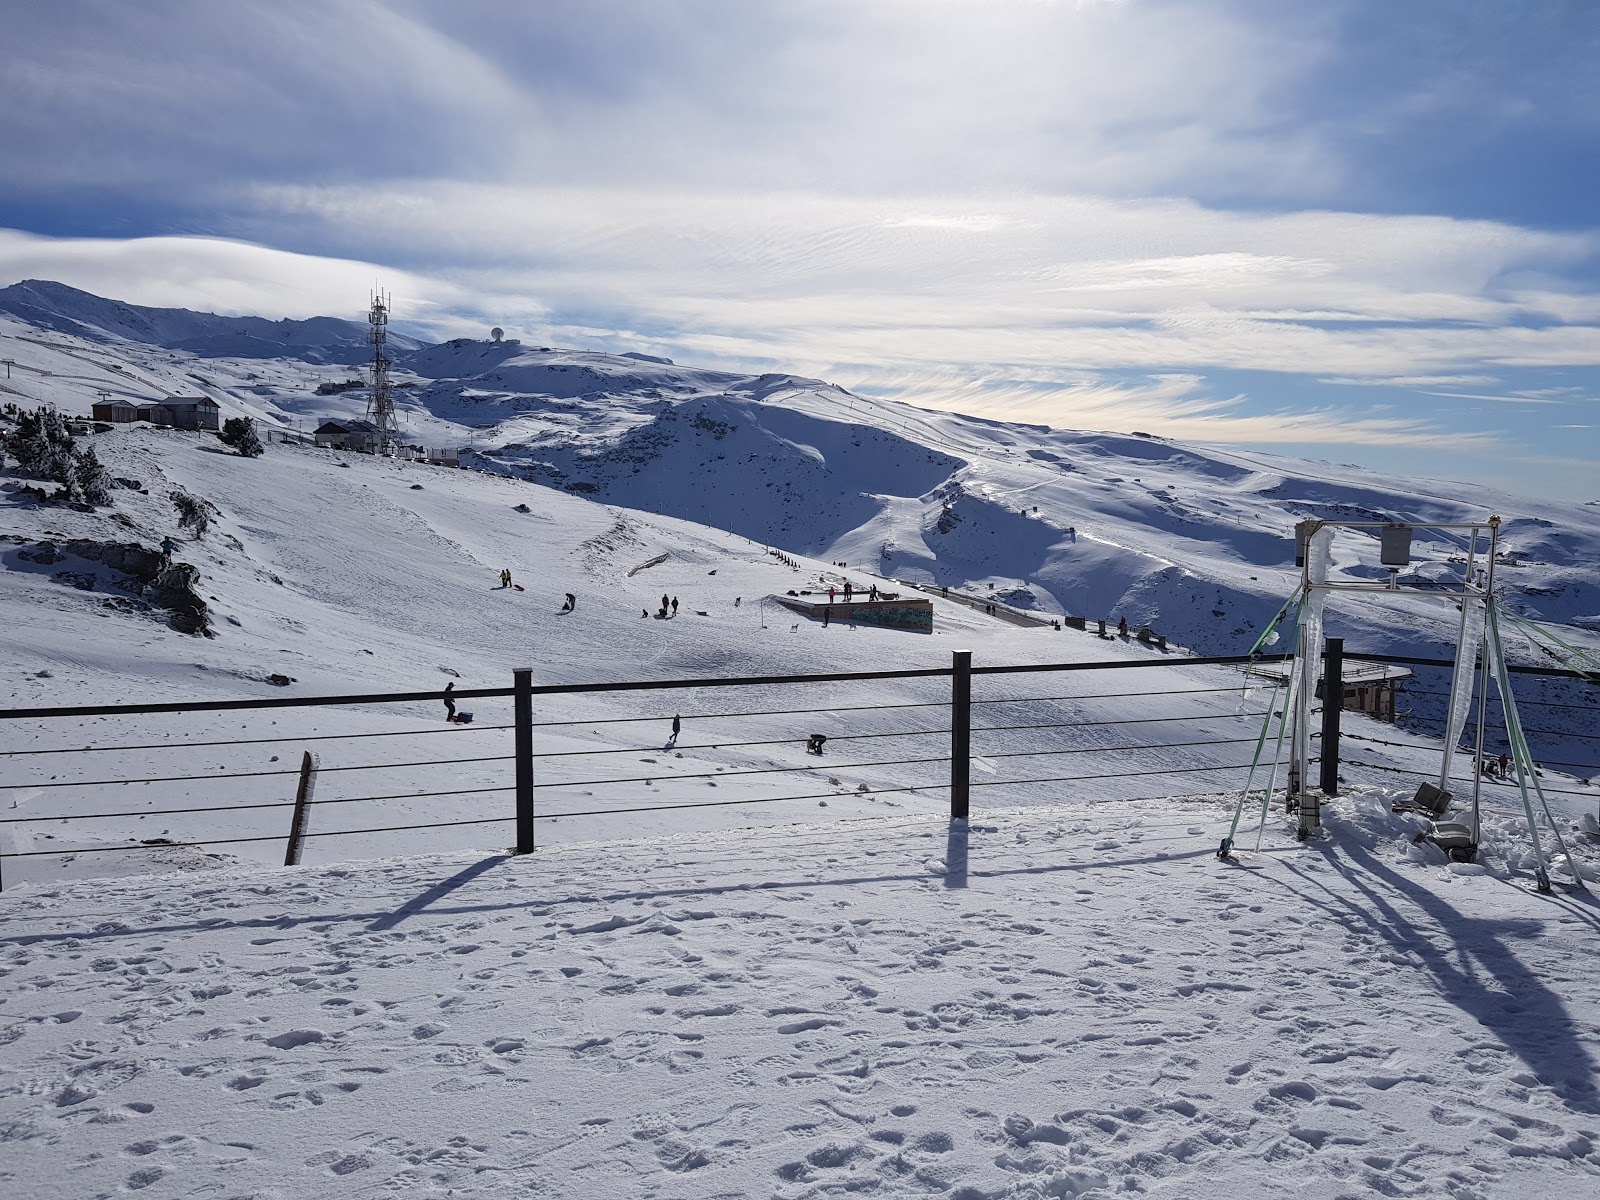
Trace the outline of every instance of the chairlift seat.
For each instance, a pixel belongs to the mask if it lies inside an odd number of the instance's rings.
[[[1463,823],[1450,821],[1431,822],[1428,832],[1421,838],[1436,845],[1454,862],[1471,862],[1475,859],[1478,847],[1471,827]]]
[[[1428,782],[1422,782],[1412,800],[1398,802],[1391,807],[1393,812],[1419,812],[1432,817],[1442,816],[1449,808],[1451,801],[1451,794]]]

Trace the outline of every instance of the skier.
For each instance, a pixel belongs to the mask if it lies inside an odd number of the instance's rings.
[[[446,718],[449,722],[454,723],[456,719],[456,709],[454,700],[450,695],[446,694],[443,699],[447,714]],[[448,693],[454,690],[454,682],[453,680],[446,684],[445,692]]]

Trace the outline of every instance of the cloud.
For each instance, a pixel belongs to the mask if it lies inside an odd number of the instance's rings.
[[[130,239],[54,239],[0,229],[0,284],[27,278],[49,278],[103,296],[152,307],[180,307],[224,313],[300,318],[318,315],[362,316],[370,290],[381,286],[399,294],[396,310],[399,319],[423,320],[460,306],[463,296],[453,285],[373,263],[296,254],[227,239],[179,237]]]

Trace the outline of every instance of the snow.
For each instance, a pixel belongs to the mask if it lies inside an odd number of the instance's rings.
[[[855,1193],[960,1197],[1522,1195],[1542,1186],[1585,1195],[1600,1187],[1594,1063],[1600,991],[1591,961],[1593,907],[1574,896],[1539,897],[1492,871],[1464,873],[1410,856],[1409,827],[1370,795],[1354,798],[1328,840],[1298,848],[1280,835],[1240,865],[1212,857],[1222,811],[1203,801],[986,812],[969,825],[928,814],[553,847],[519,858],[477,854],[57,885],[4,897],[1,1111],[7,1188],[43,1200],[153,1188],[152,1195],[809,1197]]]
[[[1449,864],[1392,805],[1439,765],[1437,742],[1346,712],[1341,788],[1318,839],[1298,845],[1282,812],[1248,813],[1233,861],[1216,860],[1272,690],[1258,679],[1185,662],[1186,650],[1243,653],[1293,587],[1291,524],[1302,516],[1507,517],[1507,604],[1576,626],[1599,611],[1597,511],[1166,442],[987,422],[866,399],[793,376],[736,377],[641,358],[460,340],[416,352],[401,373],[411,432],[426,445],[478,444],[485,473],[273,443],[250,461],[190,433],[130,427],[90,439],[120,486],[112,509],[85,513],[0,490],[5,708],[503,688],[526,665],[540,685],[948,667],[958,649],[980,666],[1160,661],[1155,669],[976,676],[971,823],[947,818],[948,680],[936,679],[539,696],[536,703],[537,852],[510,858],[510,701],[462,697],[473,725],[445,725],[439,701],[6,722],[1,850],[0,899],[0,1195],[364,1195],[821,1196],[854,1192],[952,1197],[1514,1195],[1542,1185],[1597,1190],[1595,910],[1558,860],[1552,896],[1530,891],[1534,859],[1514,787],[1484,780],[1485,844],[1477,864]],[[200,390],[270,427],[363,409],[362,394],[312,395],[349,368],[290,355],[206,359],[87,322],[108,302],[53,293],[55,326],[0,315],[6,399],[85,413],[97,390],[144,397]],[[43,565],[21,553],[75,539],[160,544],[199,570],[215,637],[181,635],[128,579],[86,559]],[[772,598],[854,585],[942,584],[931,635],[801,619]],[[1436,598],[1398,594],[1327,615],[1352,648],[1436,653],[1458,618]],[[1586,878],[1600,878],[1593,739],[1552,737],[1543,781]],[[1123,615],[1167,634],[1169,651],[985,614],[993,597],[1041,614]],[[279,867],[302,752],[321,757],[305,867]],[[174,487],[215,503],[216,523],[200,540],[175,528]],[[1378,548],[1358,537],[1335,541],[1335,577],[1372,578]],[[1451,579],[1456,544],[1419,542],[1419,578]],[[1455,792],[1470,797],[1470,755],[1457,755]]]

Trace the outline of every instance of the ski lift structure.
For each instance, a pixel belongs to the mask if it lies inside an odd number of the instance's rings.
[[[1438,783],[1422,783],[1412,801],[1399,807],[1428,816],[1430,826],[1424,836],[1457,861],[1474,861],[1481,836],[1481,780],[1489,685],[1493,681],[1501,706],[1522,805],[1535,854],[1537,890],[1551,892],[1547,857],[1534,802],[1555,845],[1564,856],[1576,887],[1583,889],[1582,876],[1544,796],[1519,717],[1505,657],[1494,587],[1501,518],[1492,515],[1483,521],[1459,523],[1385,522],[1305,520],[1295,526],[1296,564],[1301,570],[1301,582],[1250,651],[1252,657],[1276,640],[1276,630],[1292,613],[1297,643],[1269,710],[1231,827],[1216,853],[1219,859],[1229,858],[1257,771],[1276,722],[1273,757],[1262,802],[1257,849],[1287,743],[1287,809],[1298,816],[1297,838],[1304,840],[1320,827],[1324,787],[1310,787],[1312,711],[1322,661],[1324,612],[1328,598],[1401,592],[1455,604],[1460,610]],[[1410,564],[1413,538],[1419,532],[1443,534],[1465,542],[1465,562],[1459,582],[1430,580],[1427,589],[1402,585],[1401,574]],[[1330,579],[1334,536],[1339,530],[1359,530],[1379,540],[1379,564],[1388,572],[1387,582]],[[1451,775],[1455,754],[1475,709],[1470,821],[1442,820],[1452,800]],[[1518,626],[1526,623],[1509,613]]]

